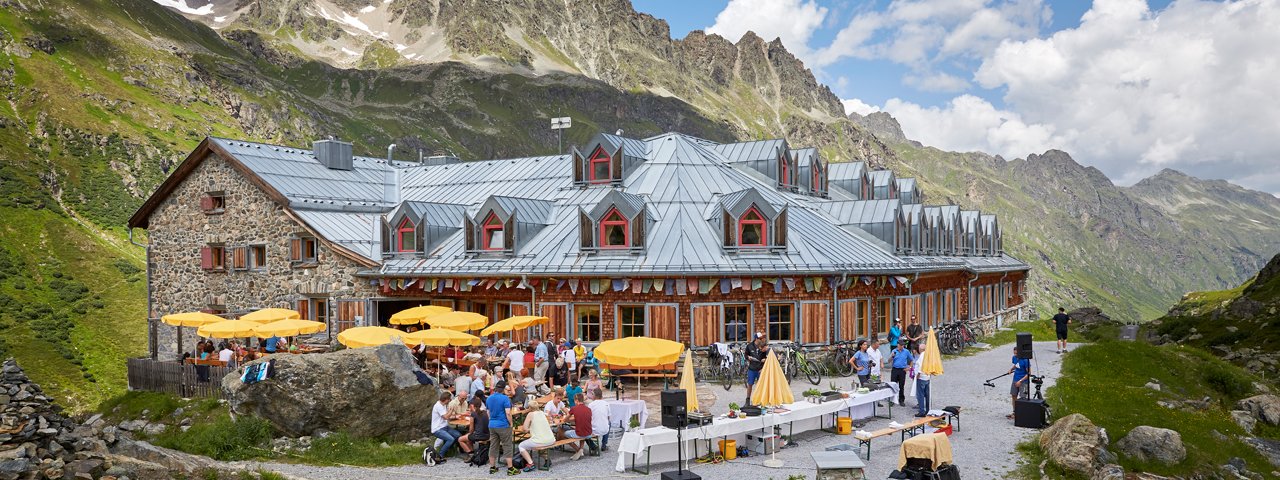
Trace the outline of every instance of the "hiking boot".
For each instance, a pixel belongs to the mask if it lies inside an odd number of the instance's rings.
[[[489,469],[489,474],[492,475],[497,473],[498,471],[498,467],[494,466],[491,466]]]
[[[577,450],[570,459],[574,461],[578,460],[584,455],[586,446]]]
[[[507,472],[508,476],[520,475],[521,471],[513,467],[508,467]]]
[[[534,472],[537,468],[535,464],[530,464],[523,468],[521,471],[526,473],[530,472]]]

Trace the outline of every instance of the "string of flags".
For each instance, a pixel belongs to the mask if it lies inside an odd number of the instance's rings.
[[[776,293],[790,292],[799,289],[809,293],[820,292],[826,287],[838,290],[853,288],[860,282],[864,285],[880,288],[910,288],[911,280],[904,276],[863,276],[824,277],[785,277],[763,278],[758,277],[704,278],[678,278],[674,279],[652,278],[635,279],[625,278],[579,278],[557,279],[494,278],[474,279],[440,278],[379,278],[370,280],[370,285],[377,286],[385,292],[416,290],[428,292],[491,290],[517,289],[538,291],[542,293],[563,291],[567,290],[574,294],[583,293],[600,294],[608,291],[638,294],[660,292],[665,295],[708,294],[714,290],[722,294],[728,294],[735,290],[752,291],[770,288]]]

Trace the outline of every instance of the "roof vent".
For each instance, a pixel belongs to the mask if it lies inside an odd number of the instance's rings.
[[[330,138],[331,139],[322,140],[313,142],[313,148],[315,156],[319,163],[330,169],[337,170],[346,170],[348,171],[353,169],[353,159],[352,144],[348,142],[344,142]]]
[[[439,154],[429,156],[421,160],[422,165],[435,166],[461,163],[463,162],[459,157],[449,154],[444,154]]]

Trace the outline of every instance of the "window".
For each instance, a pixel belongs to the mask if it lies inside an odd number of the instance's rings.
[[[767,227],[766,222],[758,210],[753,206],[742,216],[739,222],[739,246],[744,247],[751,247],[749,246],[761,247],[766,245],[767,233]]]
[[[222,192],[210,192],[201,198],[201,208],[204,213],[211,215],[224,213],[225,209],[225,194]]]
[[[248,259],[248,268],[256,270],[265,270],[267,266],[266,257],[266,253],[267,251],[265,245],[253,245],[248,247],[249,252]]]
[[[290,239],[290,261],[292,266],[314,266],[317,262],[317,242],[315,238],[311,237],[299,237]]]
[[[611,167],[611,157],[601,148],[597,148],[593,153],[589,161],[589,180],[593,183],[606,183],[611,181],[611,177],[610,173]]]
[[[856,320],[860,335],[863,336],[868,336],[871,334],[870,329],[871,325],[870,324],[871,313],[870,308],[870,301],[866,299],[858,299],[856,302]]]
[[[789,186],[792,184],[791,177],[791,170],[790,166],[785,156],[780,156],[778,160],[779,162],[781,173],[781,184],[784,186]]]
[[[617,338],[631,337],[636,336],[647,336],[646,328],[645,307],[641,305],[622,305],[617,307],[619,320],[619,330]]]
[[[600,248],[627,248],[631,245],[630,238],[629,222],[624,218],[616,208],[609,211],[600,223]]]
[[[225,263],[226,253],[225,247],[221,245],[209,245],[201,248],[201,268],[207,271],[225,271],[226,267]]]
[[[416,244],[415,227],[409,219],[405,218],[399,224],[396,229],[396,244],[398,252],[411,252],[416,250]]]
[[[792,334],[793,314],[793,305],[789,304],[769,304],[768,311],[767,339],[770,341],[791,341],[793,338]]]
[[[574,306],[575,320],[577,335],[585,342],[601,342],[600,306],[595,304],[585,305],[579,304]]]
[[[482,238],[483,242],[482,249],[487,250],[501,250],[505,248],[505,233],[503,225],[494,212],[489,214],[482,226]]]
[[[886,333],[889,331],[890,327],[891,303],[889,299],[881,299],[876,301],[876,316],[878,328],[877,327],[878,333]]]
[[[328,324],[329,316],[327,298],[312,298],[310,301],[310,311],[312,320]]]
[[[824,183],[822,179],[822,172],[816,163],[815,159],[813,167],[812,190],[816,193],[822,193],[825,191],[825,187]]]
[[[724,305],[724,341],[729,342],[744,342],[749,340],[750,336],[750,305]]]

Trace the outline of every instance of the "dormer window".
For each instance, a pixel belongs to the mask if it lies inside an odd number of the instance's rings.
[[[417,250],[415,230],[415,226],[408,218],[404,218],[399,224],[396,229],[396,250],[399,252],[412,252]]]
[[[489,214],[482,226],[482,249],[487,250],[501,250],[505,249],[505,244],[504,225],[494,212]]]
[[[791,167],[785,155],[779,157],[779,161],[781,172],[780,179],[781,177],[781,185],[785,187],[792,185],[792,176]]]
[[[767,232],[767,224],[764,218],[754,206],[741,217],[739,224],[739,247],[762,247],[766,246]]]
[[[607,183],[611,181],[611,157],[601,148],[597,147],[593,153],[589,160],[589,181],[592,183]]]
[[[600,244],[600,248],[606,249],[631,248],[629,221],[615,208],[608,213],[600,223],[600,230],[599,234]]]

